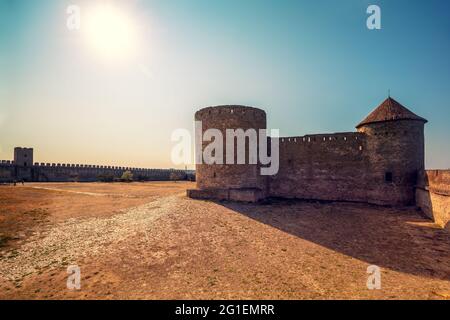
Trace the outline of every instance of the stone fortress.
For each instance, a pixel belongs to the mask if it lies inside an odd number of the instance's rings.
[[[107,177],[113,180],[121,177],[125,171],[131,171],[136,181],[163,181],[172,180],[174,175],[180,180],[197,180],[197,189],[186,190],[190,198],[255,202],[270,198],[282,198],[327,201],[346,201],[395,206],[415,206],[441,226],[450,226],[450,170],[424,170],[424,126],[427,120],[415,114],[390,97],[356,126],[357,132],[348,132],[276,138],[279,143],[279,171],[273,176],[260,175],[261,164],[196,164],[196,171],[167,169],[153,169],[91,165],[50,163],[34,163],[33,148],[14,148],[14,161],[0,160],[0,183],[10,183],[14,181],[39,182],[95,182]],[[202,133],[209,129],[219,129],[225,137],[225,129],[266,129],[266,113],[260,109],[243,106],[229,105],[200,109],[195,115],[195,121],[202,121]],[[224,146],[223,155],[225,163],[226,151]],[[275,138],[268,138],[269,145]],[[202,142],[204,147],[210,142]],[[248,144],[246,152],[248,157]]]
[[[37,182],[93,182],[108,178],[112,180],[120,178],[125,171],[132,171],[134,180],[147,181],[164,181],[171,180],[175,177],[179,180],[185,180],[190,178],[193,174],[187,170],[163,169],[152,169],[110,166],[54,163],[33,163],[33,148],[26,148],[16,147],[14,150],[14,160],[0,160],[0,183],[10,183],[14,181]]]
[[[424,171],[424,126],[427,120],[413,113],[390,96],[356,126],[357,132],[331,133],[279,138],[279,172],[272,176],[260,176],[260,164],[197,164],[196,169],[197,188],[186,191],[191,198],[256,202],[268,198],[289,198],[315,200],[361,202],[382,205],[403,206],[416,205],[416,199],[422,199],[417,205],[434,216],[430,189],[439,192],[435,195],[441,195],[444,209],[439,213],[444,226],[449,217],[450,171]],[[225,129],[266,129],[266,114],[263,110],[245,106],[229,105],[204,108],[195,113],[195,121],[202,121],[202,133],[211,128],[219,129],[225,137]],[[226,151],[224,146],[223,155],[225,163]],[[430,187],[430,181],[438,188]],[[210,142],[203,142],[203,148]]]

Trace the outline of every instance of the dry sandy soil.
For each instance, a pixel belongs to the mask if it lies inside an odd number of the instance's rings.
[[[156,182],[150,183],[116,184],[91,183],[33,184],[0,187],[0,299],[7,299],[306,299],[450,299],[450,233],[438,228],[413,208],[396,209],[349,203],[325,203],[290,201],[274,201],[261,205],[191,200],[185,196],[185,189],[194,186],[186,182]],[[67,290],[67,267],[71,265],[79,265],[81,272],[81,291]],[[377,265],[382,269],[380,290],[369,290],[366,285],[368,265]]]

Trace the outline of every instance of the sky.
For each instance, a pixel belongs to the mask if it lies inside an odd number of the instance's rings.
[[[279,129],[282,136],[354,131],[357,124],[388,96],[388,89],[394,98],[417,114],[429,120],[426,126],[426,168],[450,168],[450,0],[419,1],[405,0],[376,1],[356,0],[277,1],[273,0],[173,0],[167,1],[109,0],[0,0],[0,159],[12,160],[14,146],[34,147],[34,162],[70,163],[162,168],[178,167],[171,162],[172,132],[180,127],[192,130],[194,112],[205,106],[228,104],[251,105],[267,111],[268,127]],[[377,4],[381,10],[381,30],[369,30],[366,25],[368,5]],[[69,15],[66,10],[71,4],[80,7],[80,29],[70,30],[67,25]],[[99,6],[114,11],[116,24],[105,32],[98,10]]]

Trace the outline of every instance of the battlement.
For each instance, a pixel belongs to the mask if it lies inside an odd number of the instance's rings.
[[[344,132],[342,133],[332,133],[314,134],[310,134],[302,136],[282,137],[279,138],[281,143],[290,142],[298,143],[299,142],[317,142],[340,141],[349,141],[353,140],[364,139],[365,137],[364,133],[352,132]]]
[[[348,132],[342,133],[318,134],[293,137],[283,137],[279,138],[280,152],[280,163],[287,161],[290,163],[294,162],[299,163],[303,163],[309,159],[313,159],[310,161],[319,161],[321,162],[334,161],[338,158],[356,159],[360,159],[366,148],[366,135],[362,133]]]
[[[29,152],[33,152],[33,148],[21,147],[15,147],[14,149],[15,153],[17,151]]]
[[[0,165],[11,166],[15,165],[14,162],[15,161],[7,160],[0,160]]]
[[[131,171],[137,180],[161,181],[170,180],[174,177],[172,175],[174,172],[179,179],[185,179],[188,175],[185,170],[169,169],[158,169],[104,165],[79,164],[57,163],[43,163],[36,162],[32,165],[27,166],[17,165],[14,161],[6,160],[0,160],[0,182],[10,182],[14,180],[36,181],[49,182],[84,181],[88,182],[96,181],[101,177],[110,181],[116,178],[120,178],[125,171]]]
[[[234,105],[223,105],[219,106],[212,106],[204,108],[196,112],[195,119],[199,121],[211,119],[211,116],[218,117],[238,117],[242,119],[266,119],[266,112],[260,109],[248,106]]]
[[[349,132],[342,133],[318,134],[300,136],[286,137],[282,137],[278,138],[280,145],[287,144],[318,144],[323,145],[330,146],[330,144],[335,145],[343,144],[342,145],[354,143],[353,144],[357,145],[365,141],[366,137],[365,133]]]
[[[186,170],[172,169],[157,169],[147,168],[127,167],[115,166],[99,165],[77,164],[55,163],[43,163],[35,162],[32,168],[42,168],[65,169],[80,169],[87,170],[85,169],[98,170],[106,170],[125,171],[148,172],[152,172],[154,173],[170,171],[173,172],[183,172]],[[0,166],[15,166],[14,161],[8,160],[0,160]]]

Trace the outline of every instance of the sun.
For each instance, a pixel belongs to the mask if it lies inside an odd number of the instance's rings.
[[[108,60],[122,60],[130,58],[137,52],[137,27],[130,14],[127,10],[120,9],[109,4],[94,6],[88,10],[82,21],[82,30],[86,41],[89,48],[93,50],[100,58]]]

